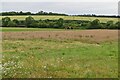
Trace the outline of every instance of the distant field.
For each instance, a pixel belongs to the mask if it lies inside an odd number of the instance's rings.
[[[31,16],[34,17],[35,20],[39,20],[42,19],[43,20],[47,19],[54,20],[61,18],[63,18],[65,20],[87,20],[91,21],[97,19],[98,19],[102,22],[106,22],[111,20],[115,22],[119,21],[118,20],[117,18],[107,18],[93,17],[81,17],[73,16],[75,17],[71,16]],[[0,18],[5,17],[10,17],[12,20],[15,19],[21,20],[25,20],[26,17],[29,17],[27,16],[0,16]]]
[[[64,29],[59,29],[47,28],[21,28],[9,27],[4,27],[0,29],[0,31],[5,32],[15,32],[28,31],[55,31],[66,30]]]
[[[4,31],[0,33],[2,33],[2,55],[3,73],[2,77],[5,78],[117,78],[118,76],[118,30],[68,30],[48,29],[39,29],[39,31],[32,28],[3,28]]]

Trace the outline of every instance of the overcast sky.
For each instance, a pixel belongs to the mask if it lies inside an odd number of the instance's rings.
[[[118,2],[2,2],[2,11],[24,11],[37,12],[42,10],[48,12],[53,12],[64,13],[72,15],[79,14],[93,14],[108,15],[117,15],[118,13]]]

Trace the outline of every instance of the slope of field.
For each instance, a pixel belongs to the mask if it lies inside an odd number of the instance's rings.
[[[54,30],[52,31],[48,29],[48,31],[41,30],[41,31],[27,31],[12,32],[14,31],[6,32],[2,32],[3,36],[2,35],[3,40],[2,44],[3,54],[2,63],[4,68],[3,69],[3,73],[2,77],[5,78],[117,78],[118,76],[118,41],[117,43],[118,35],[117,36],[118,32],[117,30],[76,30],[78,31],[66,30],[56,31]]]
[[[98,19],[102,22],[106,22],[111,20],[115,22],[119,21],[118,20],[118,18],[107,18],[93,17],[87,17],[73,16],[48,16],[44,15],[46,16],[31,16],[36,20],[41,20],[39,19],[46,20],[44,19],[56,20],[60,18],[63,18],[65,20],[87,20],[92,21],[96,19]],[[24,20],[25,20],[26,17],[29,17],[27,16],[0,16],[0,18],[3,17],[10,17],[13,21],[13,19]]]

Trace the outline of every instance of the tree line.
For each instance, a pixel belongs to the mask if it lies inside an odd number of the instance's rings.
[[[0,13],[0,15],[4,16],[8,16],[21,15],[56,15],[67,16],[67,14],[62,14],[58,13],[48,12],[40,11],[36,13],[26,12],[19,11],[21,12],[10,11],[12,12],[4,12]]]
[[[71,15],[58,13],[50,12],[40,11],[36,13],[28,12],[19,11],[21,12],[10,11],[12,12],[1,12],[0,15],[4,16],[8,16],[21,15],[55,15],[59,16],[57,15],[62,16],[77,16],[90,17],[101,17],[114,18],[120,18],[120,16],[116,15],[106,16],[108,15],[100,15],[90,14],[76,15]]]
[[[16,20],[18,19],[11,20],[10,17],[6,17],[2,18],[2,27],[20,27],[35,28],[52,28],[67,29],[120,29],[120,22],[107,21],[106,23],[101,23],[100,20],[96,19],[92,21],[76,20],[65,20],[61,18],[60,18],[57,20],[48,20],[50,19],[43,20],[39,19],[41,20],[35,20],[33,17],[29,16],[30,17],[26,17],[25,20]]]

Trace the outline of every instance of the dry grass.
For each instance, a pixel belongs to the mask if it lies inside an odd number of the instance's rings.
[[[65,30],[67,31],[36,31],[20,32],[3,32],[3,39],[24,39],[22,40],[27,39],[49,39],[64,40],[74,40],[78,41],[93,42],[97,42],[106,41],[117,40],[118,38],[118,30],[79,30],[75,31],[69,30]]]

